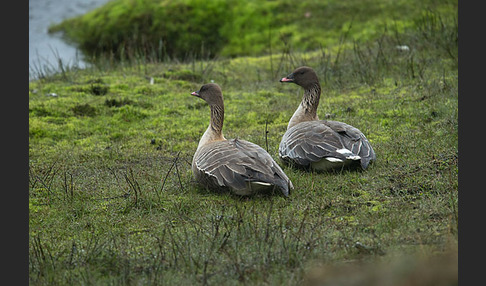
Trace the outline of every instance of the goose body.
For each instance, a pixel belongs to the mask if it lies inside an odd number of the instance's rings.
[[[365,170],[376,158],[374,150],[364,134],[358,129],[348,124],[338,121],[318,120],[317,109],[320,98],[321,88],[316,74],[313,69],[305,66],[296,69],[289,76],[282,78],[280,82],[293,82],[304,88],[304,95],[302,101],[290,120],[286,131],[281,140],[279,147],[279,157],[285,162],[295,166],[318,171],[326,171],[350,167],[360,167]]]
[[[191,94],[203,99],[210,105],[211,113],[211,120],[209,126],[200,140],[192,162],[192,172],[197,183],[209,189],[221,191],[228,190],[238,195],[246,196],[259,192],[271,191],[277,189],[286,197],[293,188],[292,183],[280,167],[273,159],[268,152],[256,144],[240,139],[233,139],[227,140],[222,133],[222,129],[224,118],[224,108],[222,92],[217,84],[211,83],[202,86],[200,90]]]

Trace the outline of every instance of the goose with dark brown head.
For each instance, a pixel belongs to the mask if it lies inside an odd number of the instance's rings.
[[[236,139],[227,140],[223,135],[222,131],[224,119],[224,107],[222,91],[219,85],[212,83],[204,85],[197,91],[191,94],[204,100],[209,104],[211,113],[210,124],[200,140],[192,162],[192,170],[195,180],[204,187],[214,190],[228,190],[238,195],[251,195],[257,192],[270,192],[278,189],[284,196],[288,196],[293,187],[292,183],[280,167],[273,159],[267,151],[255,144],[244,140]]]
[[[321,87],[317,75],[313,69],[309,67],[303,66],[296,69],[286,77],[282,78],[280,82],[297,84],[304,89],[304,94],[300,104],[289,121],[287,129],[281,140],[279,147],[279,157],[285,162],[295,166],[318,171],[326,171],[348,167],[360,167],[365,170],[370,163],[376,159],[376,155],[366,136],[358,129],[345,123],[337,121],[319,120],[317,113],[321,92]]]

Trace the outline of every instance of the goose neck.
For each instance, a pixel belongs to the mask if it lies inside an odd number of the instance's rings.
[[[293,126],[301,122],[319,120],[317,113],[317,109],[319,104],[319,100],[321,91],[319,84],[318,83],[310,87],[305,89],[304,95],[302,100],[297,109],[294,113],[288,124],[287,129],[289,129]]]
[[[222,132],[224,113],[223,108],[216,106],[211,106],[211,119],[210,123],[208,127],[201,138],[198,145],[196,155],[200,149],[204,146],[212,142],[226,140]]]
[[[303,98],[301,104],[305,113],[312,117],[316,117],[317,119],[317,110],[319,103],[321,91],[321,87],[320,87],[319,83],[315,83],[306,88],[305,89]]]
[[[213,105],[210,107],[211,111],[210,128],[216,133],[222,134],[222,131],[224,119],[224,108],[218,105]]]

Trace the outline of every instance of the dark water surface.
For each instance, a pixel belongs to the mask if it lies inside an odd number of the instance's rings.
[[[58,59],[62,60],[63,65],[67,66],[71,66],[75,65],[82,68],[86,67],[87,64],[83,61],[81,52],[74,46],[64,42],[59,34],[53,35],[46,33],[50,25],[62,22],[62,20],[83,14],[110,1],[111,0],[29,0],[29,79],[34,78],[37,70],[41,70],[46,67],[52,70],[58,70]]]

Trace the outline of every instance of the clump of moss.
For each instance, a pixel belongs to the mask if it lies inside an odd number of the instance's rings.
[[[88,92],[90,93],[94,95],[105,95],[108,93],[109,87],[104,83],[102,79],[98,78],[99,79],[96,79],[88,81],[88,82],[90,85]]]
[[[96,108],[88,104],[78,104],[71,108],[71,109],[75,115],[80,116],[87,116],[91,117],[96,115]]]
[[[120,107],[126,105],[133,104],[133,101],[128,99],[119,99],[121,100],[113,99],[106,99],[104,103],[105,106],[112,107]]]
[[[106,95],[109,89],[109,87],[105,85],[97,84],[92,84],[90,87],[90,93],[94,95]]]
[[[40,117],[51,116],[52,114],[53,113],[49,110],[43,105],[41,105],[31,108],[29,108],[29,114],[33,116]]]

